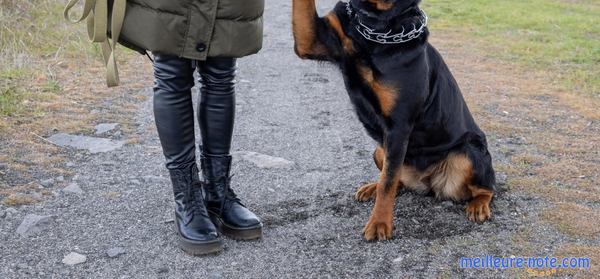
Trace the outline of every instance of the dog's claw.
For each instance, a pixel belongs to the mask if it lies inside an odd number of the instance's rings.
[[[388,240],[392,238],[392,224],[387,222],[376,221],[371,218],[363,230],[364,236],[367,241],[371,241],[376,239],[380,241]]]
[[[489,207],[489,203],[483,203],[475,201],[472,201],[467,205],[466,212],[467,217],[470,221],[475,222],[482,222],[488,220],[491,216],[491,211]]]
[[[358,201],[364,202],[370,200],[371,198],[375,198],[377,183],[370,183],[360,187],[357,191],[355,195],[355,199]]]

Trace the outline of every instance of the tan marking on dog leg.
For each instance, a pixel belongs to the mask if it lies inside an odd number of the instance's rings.
[[[375,198],[376,194],[377,182],[369,183],[360,187],[357,191],[355,195],[355,199],[359,201],[367,201],[371,199],[371,198]],[[373,158],[375,163],[377,167],[380,171],[382,170],[385,158],[385,154],[383,148],[378,145],[373,154]]]
[[[393,211],[395,204],[396,195],[399,183],[400,183],[399,175],[395,172],[393,177],[386,177],[388,165],[385,161],[384,164],[380,179],[376,187],[376,196],[375,205],[371,213],[371,215],[363,231],[365,239],[369,241],[374,239],[383,240],[391,239],[393,230]]]
[[[343,46],[344,51],[349,54],[350,54],[354,53],[353,41],[346,35],[343,29],[340,21],[336,14],[332,11],[324,17],[328,22],[329,24],[337,34]]]
[[[383,165],[385,154],[383,148],[380,146],[378,146],[374,152],[373,154],[373,158],[376,165],[379,170],[381,171],[383,167]]]
[[[295,46],[298,56],[302,58],[307,58],[314,55],[325,55],[327,51],[326,47],[317,41],[316,34],[316,26],[315,21],[318,17],[314,0],[294,0],[293,3],[292,20],[293,30],[293,34],[295,42]]]

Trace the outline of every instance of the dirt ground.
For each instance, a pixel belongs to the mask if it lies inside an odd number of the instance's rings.
[[[128,128],[110,137],[131,141],[120,150],[98,154],[53,147],[64,159],[65,181],[45,189],[42,202],[15,206],[0,204],[0,277],[5,278],[263,278],[370,277],[393,278],[501,278],[546,276],[559,277],[596,278],[600,272],[600,230],[597,225],[600,215],[599,165],[600,139],[600,116],[598,100],[561,91],[548,75],[491,58],[480,44],[470,42],[460,33],[432,30],[431,41],[444,56],[459,84],[476,120],[487,134],[498,178],[499,192],[493,203],[493,218],[484,224],[473,224],[465,219],[464,204],[437,201],[431,197],[405,192],[399,193],[395,214],[393,241],[365,243],[360,234],[373,204],[353,201],[353,194],[361,183],[373,181],[378,175],[370,156],[375,147],[355,117],[338,72],[334,67],[299,60],[293,53],[290,29],[290,1],[267,1],[264,49],[260,54],[241,60],[238,81],[238,113],[234,146],[235,152],[257,152],[287,159],[295,164],[287,169],[261,168],[236,155],[234,164],[235,188],[246,202],[265,222],[264,240],[252,242],[226,241],[226,250],[217,256],[191,257],[178,250],[171,222],[172,196],[152,118],[150,64],[145,63],[122,80],[134,80],[132,88],[145,87],[141,90],[128,90],[127,101],[138,105],[124,117],[108,120],[127,123]],[[486,256],[566,256],[589,257],[593,267],[588,270],[465,270],[459,268],[459,257]],[[27,214],[51,216],[50,221],[39,233],[24,237],[15,232]],[[69,267],[61,262],[72,251],[88,256],[84,263]],[[76,182],[84,192],[79,194],[65,193],[61,188]],[[122,247],[126,253],[116,258],[107,257],[107,249]],[[324,13],[335,1],[319,1],[320,11]],[[32,176],[30,186],[36,188],[45,177]],[[120,98],[114,97],[106,106],[118,110]],[[80,133],[89,134],[93,127],[82,127]]]

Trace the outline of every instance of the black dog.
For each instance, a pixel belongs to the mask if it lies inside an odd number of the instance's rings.
[[[468,219],[482,222],[491,216],[489,205],[494,193],[495,177],[485,135],[478,127],[471,115],[455,80],[440,54],[428,42],[427,16],[418,6],[420,0],[352,0],[348,3],[339,2],[331,13],[323,17],[318,17],[314,0],[293,0],[293,27],[296,53],[300,58],[333,62],[339,66],[344,76],[346,88],[360,120],[370,135],[379,144],[373,156],[381,174],[379,181],[361,187],[356,194],[356,199],[363,201],[375,196],[375,205],[364,231],[364,237],[368,240],[376,239],[383,240],[390,239],[392,235],[393,210],[398,187],[406,187],[422,192],[433,192],[438,198],[451,199],[456,201],[469,200],[466,210]]]

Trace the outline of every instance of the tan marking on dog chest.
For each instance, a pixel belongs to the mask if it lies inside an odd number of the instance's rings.
[[[391,113],[395,105],[398,93],[396,89],[381,82],[375,79],[372,69],[368,67],[363,65],[358,66],[359,73],[364,80],[371,88],[377,97],[380,105],[380,107],[384,116],[390,116]]]

